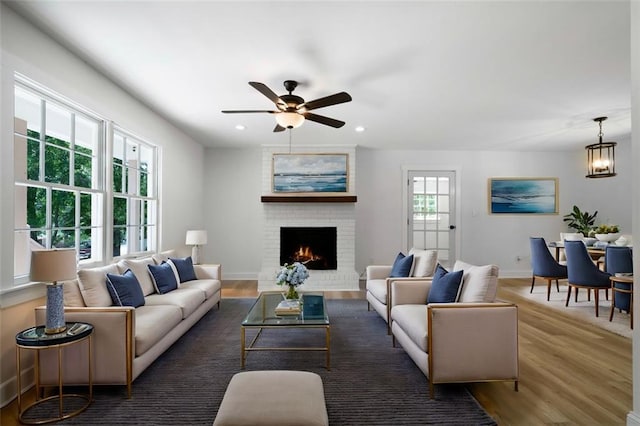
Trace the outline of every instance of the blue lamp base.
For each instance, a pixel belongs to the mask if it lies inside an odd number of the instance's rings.
[[[56,283],[47,285],[46,317],[45,332],[47,334],[55,334],[64,331],[66,327],[64,316],[64,307],[63,288],[62,284],[57,284]]]

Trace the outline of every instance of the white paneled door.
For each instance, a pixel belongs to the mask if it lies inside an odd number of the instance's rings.
[[[407,223],[407,239],[408,247],[438,251],[438,261],[446,268],[452,267],[455,256],[455,233],[456,229],[455,220],[455,171],[427,171],[409,170],[407,176],[407,210],[408,214]]]

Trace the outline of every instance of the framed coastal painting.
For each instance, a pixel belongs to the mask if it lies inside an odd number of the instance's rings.
[[[542,178],[490,178],[488,183],[489,193],[489,212],[492,214],[558,214],[558,178],[546,177]]]
[[[348,154],[335,154],[324,153],[320,154],[273,154],[272,166],[273,170],[273,193],[343,193],[348,192]]]

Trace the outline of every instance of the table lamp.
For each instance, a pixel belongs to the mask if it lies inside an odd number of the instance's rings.
[[[64,314],[64,299],[63,284],[58,282],[73,279],[77,276],[76,267],[76,249],[54,249],[52,250],[34,250],[31,254],[31,262],[30,277],[31,281],[47,283],[46,304],[46,315],[45,334],[51,334],[60,333],[66,329]]]
[[[207,244],[207,230],[188,230],[186,234],[186,245],[192,245],[192,258],[193,264],[199,264],[199,246]]]

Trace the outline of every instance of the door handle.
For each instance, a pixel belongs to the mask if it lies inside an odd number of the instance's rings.
[[[449,225],[449,229],[452,230],[456,229],[456,226],[454,225]]]

